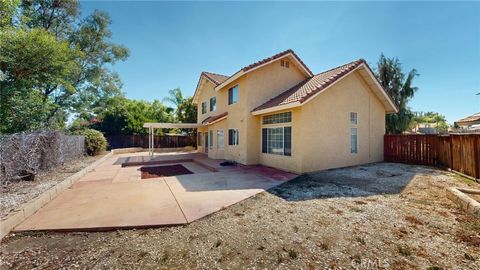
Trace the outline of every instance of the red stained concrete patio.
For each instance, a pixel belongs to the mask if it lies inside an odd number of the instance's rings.
[[[157,154],[153,159],[144,153],[114,155],[74,184],[71,188],[58,196],[13,230],[15,231],[48,230],[103,230],[119,228],[152,227],[188,223],[217,211],[291,179],[297,175],[262,166],[219,166],[225,160],[214,160],[198,153]],[[195,174],[145,179],[140,179],[140,166],[159,166],[163,164],[180,164]],[[146,162],[150,165],[139,165],[139,162]]]

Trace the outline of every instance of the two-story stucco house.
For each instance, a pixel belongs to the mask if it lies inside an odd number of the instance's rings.
[[[194,101],[198,106],[198,151],[207,153],[210,158],[232,160],[245,165],[259,164],[297,173],[383,161],[383,136],[385,132],[385,114],[397,112],[397,108],[377,80],[366,62],[362,59],[319,73],[315,75],[291,49],[247,66],[230,76],[206,72],[202,72],[194,95]]]

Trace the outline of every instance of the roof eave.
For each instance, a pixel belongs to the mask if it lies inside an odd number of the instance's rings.
[[[294,102],[292,102],[287,104],[271,107],[254,111],[252,111],[252,115],[260,115],[278,111],[289,109],[301,106],[302,104],[298,101]]]
[[[213,124],[214,124],[227,118],[229,116],[227,115],[224,116],[215,120],[211,122],[208,122],[201,125],[203,126],[207,126]]]
[[[274,62],[290,56],[293,58],[296,63],[297,66],[304,72],[307,77],[312,77],[313,73],[307,68],[306,67],[297,55],[292,52],[288,52],[280,57],[276,58],[264,63],[249,69],[245,72],[243,68],[234,74],[226,80],[215,87],[215,90],[218,91],[229,84],[246,74],[261,68]]]
[[[194,95],[192,100],[195,105],[197,102],[197,95],[198,97],[200,87],[204,84],[201,83],[202,79],[202,78],[207,80],[211,82],[216,86],[219,84],[203,72],[201,74],[195,90]]]
[[[359,65],[359,67],[363,66],[369,74],[372,79],[377,87],[381,90],[381,92],[390,106],[391,107],[386,109],[386,113],[389,114],[398,113],[399,109],[398,108],[394,103],[392,99],[381,85],[377,78],[373,73],[373,72],[369,66],[364,62],[363,63]]]

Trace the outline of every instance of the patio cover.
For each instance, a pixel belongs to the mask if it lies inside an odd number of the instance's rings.
[[[143,127],[149,129],[149,153],[152,157],[154,153],[154,129],[157,128],[177,128],[190,129],[194,129],[202,126],[201,124],[193,123],[144,123]]]

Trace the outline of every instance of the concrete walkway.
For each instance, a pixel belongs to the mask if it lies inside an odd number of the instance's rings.
[[[101,164],[93,171],[82,178],[69,189],[57,197],[32,216],[15,228],[15,231],[48,230],[105,230],[119,228],[153,227],[188,223],[217,211],[291,179],[297,175],[261,166],[245,166],[241,165],[226,167],[218,165],[224,160],[212,160],[201,154],[163,154],[155,156],[153,160],[144,153],[130,154],[115,155]],[[140,161],[145,162],[154,161],[153,164],[165,163],[182,165],[195,174],[145,179],[141,179],[139,168],[143,165],[131,165]],[[127,167],[124,163],[131,163]]]

